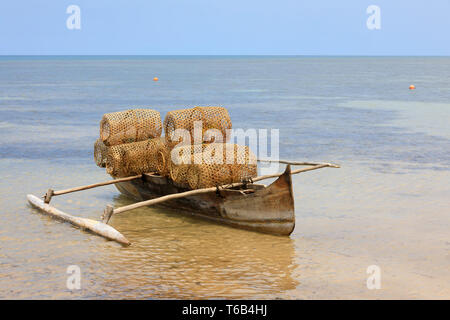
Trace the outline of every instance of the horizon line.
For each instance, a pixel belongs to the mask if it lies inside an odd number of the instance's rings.
[[[176,57],[450,57],[450,55],[404,55],[396,54],[376,55],[354,54],[0,54],[0,57],[106,57]]]

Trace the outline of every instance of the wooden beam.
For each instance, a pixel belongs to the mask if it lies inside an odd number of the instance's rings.
[[[263,159],[259,159],[256,161],[263,162],[273,162],[285,164],[296,165],[303,165],[314,166],[323,164],[327,164],[328,166],[329,167],[340,168],[340,166],[336,164],[327,163],[315,162],[303,162],[287,160],[281,160]]]
[[[48,189],[46,194],[44,196],[44,203],[48,204],[48,202],[49,204],[54,193],[54,190],[50,189]]]
[[[103,223],[108,224],[109,221],[111,217],[114,212],[112,211],[114,210],[113,206],[109,205],[107,205],[101,218]]]
[[[47,192],[44,196],[44,202],[48,204],[53,196],[56,196],[74,192],[90,189],[102,186],[119,183],[119,182],[123,182],[132,180],[142,178],[142,175],[137,175],[133,176],[122,178],[107,181],[93,184],[89,185],[81,186],[67,189],[55,191],[49,188]]]
[[[53,196],[55,196],[69,193],[74,192],[85,190],[102,186],[119,183],[119,182],[123,182],[141,178],[143,176],[141,175],[136,175],[134,176],[126,177],[103,182],[82,186],[66,189],[57,191],[53,191]]]
[[[117,214],[145,206],[148,206],[171,200],[200,194],[214,192],[218,189],[224,189],[242,186],[246,184],[242,182],[237,182],[231,184],[214,187],[192,190],[180,193],[172,194],[144,201],[139,202],[129,205],[114,209],[112,214]],[[330,164],[325,163],[306,168],[291,171],[291,174],[296,174],[300,173],[314,170],[326,167],[331,167]],[[275,178],[280,176],[284,173],[276,173],[278,174],[266,175],[250,179],[254,182],[262,180],[271,178]]]

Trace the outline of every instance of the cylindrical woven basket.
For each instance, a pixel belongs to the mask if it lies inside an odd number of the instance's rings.
[[[194,163],[196,158],[202,156],[202,145],[194,146],[190,145],[183,146],[177,147],[173,149],[169,149],[169,152],[167,153],[169,174],[167,175],[176,183],[184,187],[188,187],[188,182],[187,177],[188,171],[192,163]]]
[[[179,129],[183,129],[187,130],[190,136],[191,144],[196,143],[194,139],[194,125],[196,121],[201,121],[201,126],[199,132],[199,143],[226,142],[228,138],[227,130],[232,128],[232,125],[230,117],[226,108],[222,107],[206,106],[208,107],[196,107],[189,109],[176,110],[168,112],[164,121],[164,127],[166,139],[170,145],[174,145],[180,142],[181,138],[174,137],[175,130]],[[209,135],[215,132],[221,136],[219,137]]]
[[[163,136],[158,138],[143,141],[113,146],[109,148],[106,164],[107,173],[115,177],[123,177],[153,172],[158,172],[158,154],[164,147],[164,140]]]
[[[100,137],[106,146],[113,146],[128,143],[142,141],[152,138],[156,138],[161,136],[162,128],[160,113],[157,111],[149,109],[133,109],[125,111],[104,114],[100,124]]]
[[[177,184],[183,187],[189,187],[187,175],[189,169],[189,165],[179,165],[175,166],[170,166],[169,173],[169,177]]]
[[[154,143],[155,153],[155,157],[153,158],[155,162],[154,166],[156,167],[156,171],[162,176],[167,176],[169,172],[170,159],[169,158],[170,154],[170,150],[167,146],[166,142],[165,137],[161,137],[153,139]]]
[[[238,182],[257,175],[257,169],[256,156],[251,152],[247,146],[242,146],[234,144],[228,144],[215,143],[211,144],[204,144],[199,148],[196,146],[183,146],[172,149],[172,157],[177,161],[171,161],[170,178],[175,182],[182,185],[187,185],[192,189],[203,188]]]
[[[102,141],[99,137],[94,144],[94,159],[97,166],[105,168],[106,164],[106,160],[108,148]]]
[[[233,178],[233,165],[227,164],[213,164],[203,165],[193,164],[189,166],[187,174],[187,183],[191,189],[195,189],[204,188],[229,184],[235,182]]]

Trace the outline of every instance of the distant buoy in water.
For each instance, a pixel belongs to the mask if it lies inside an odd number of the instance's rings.
[[[409,88],[410,90],[414,90],[415,88],[415,86],[414,85],[410,85]]]
[[[158,81],[159,80],[158,77],[154,77],[153,80],[154,81]]]

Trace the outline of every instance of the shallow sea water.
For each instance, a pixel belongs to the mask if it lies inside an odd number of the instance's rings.
[[[112,298],[260,298],[305,299],[450,298],[450,58],[214,57],[60,57],[22,58],[1,57],[0,66],[0,298],[38,299],[79,298],[87,299]],[[113,217],[110,223],[134,243],[128,248],[42,215],[26,203],[26,193],[41,195],[50,187],[60,189],[109,179],[104,170],[95,166],[92,153],[102,114],[135,106],[146,106],[160,110],[163,117],[167,111],[195,105],[223,105],[229,109],[234,128],[280,128],[280,158],[340,163],[341,169],[326,168],[293,177],[296,209],[296,228],[290,237],[279,237],[240,230],[197,219],[183,213],[160,208],[143,208]],[[75,215],[97,219],[107,203],[119,206],[133,203],[111,186],[53,198],[52,202],[56,207]],[[70,291],[66,286],[68,265],[79,265],[82,277],[80,290]],[[381,290],[368,290],[366,268],[377,264],[381,270]],[[407,90],[413,82],[417,90]]]

